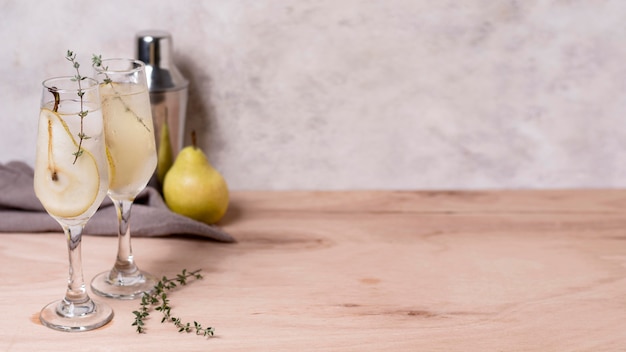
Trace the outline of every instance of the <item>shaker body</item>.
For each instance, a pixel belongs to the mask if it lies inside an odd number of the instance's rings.
[[[163,146],[165,126],[169,132],[169,143],[174,159],[183,147],[188,96],[188,81],[182,75],[174,63],[173,56],[173,42],[171,36],[168,32],[159,30],[147,30],[136,33],[136,55],[138,59],[144,62],[146,71],[154,124],[155,124],[155,134],[157,145],[157,150],[161,151]]]
[[[184,141],[186,111],[188,96],[188,92],[187,87],[172,91],[155,91],[149,93],[150,97],[157,145],[157,151],[159,149],[164,137],[165,129],[167,124],[167,132],[169,135],[169,143],[172,149],[172,153],[174,157],[178,154],[183,147]]]

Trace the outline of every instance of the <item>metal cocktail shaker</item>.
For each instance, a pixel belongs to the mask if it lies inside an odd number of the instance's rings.
[[[176,67],[173,60],[173,45],[171,36],[168,32],[157,30],[147,30],[136,33],[136,55],[138,59],[145,63],[145,67],[155,129],[155,136],[159,153],[164,153],[167,147],[171,148],[171,155],[174,159],[183,146],[188,95],[188,82]],[[169,146],[163,145],[165,141]]]

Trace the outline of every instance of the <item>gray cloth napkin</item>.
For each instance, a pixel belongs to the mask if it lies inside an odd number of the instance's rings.
[[[22,232],[33,233],[62,231],[60,226],[45,210],[35,195],[33,187],[33,170],[29,165],[18,161],[13,161],[5,164],[0,164],[0,232]],[[132,236],[142,236],[193,235],[224,242],[235,242],[234,238],[217,226],[205,224],[172,212],[167,207],[158,191],[154,188],[149,186],[137,196],[132,208],[130,224]],[[98,210],[86,225],[84,235],[117,235],[117,218],[114,206],[107,197]]]

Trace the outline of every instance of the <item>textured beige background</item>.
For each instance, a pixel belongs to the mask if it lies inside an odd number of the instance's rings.
[[[47,77],[72,73],[63,57],[67,49],[75,50],[85,65],[93,52],[109,56],[134,56],[133,37],[138,30],[156,28],[170,31],[174,37],[177,63],[192,82],[188,127],[201,133],[201,145],[234,189],[363,189],[609,187],[626,187],[626,168],[621,157],[626,144],[626,1],[506,1],[480,0],[436,1],[420,0],[216,1],[140,1],[0,0],[0,163],[21,158],[32,164],[41,80]]]

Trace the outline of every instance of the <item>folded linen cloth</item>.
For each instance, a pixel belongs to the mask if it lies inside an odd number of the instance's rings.
[[[33,187],[33,169],[24,162],[14,161],[4,164],[0,164],[0,232],[22,232],[33,233],[62,231],[60,226],[45,210],[35,195]],[[147,186],[136,198],[132,208],[130,224],[132,236],[142,236],[193,235],[224,242],[235,242],[234,238],[216,225],[208,225],[170,211],[159,193],[155,188]],[[98,210],[88,222],[85,228],[85,235],[117,235],[118,227],[115,209],[111,201],[107,197]]]

